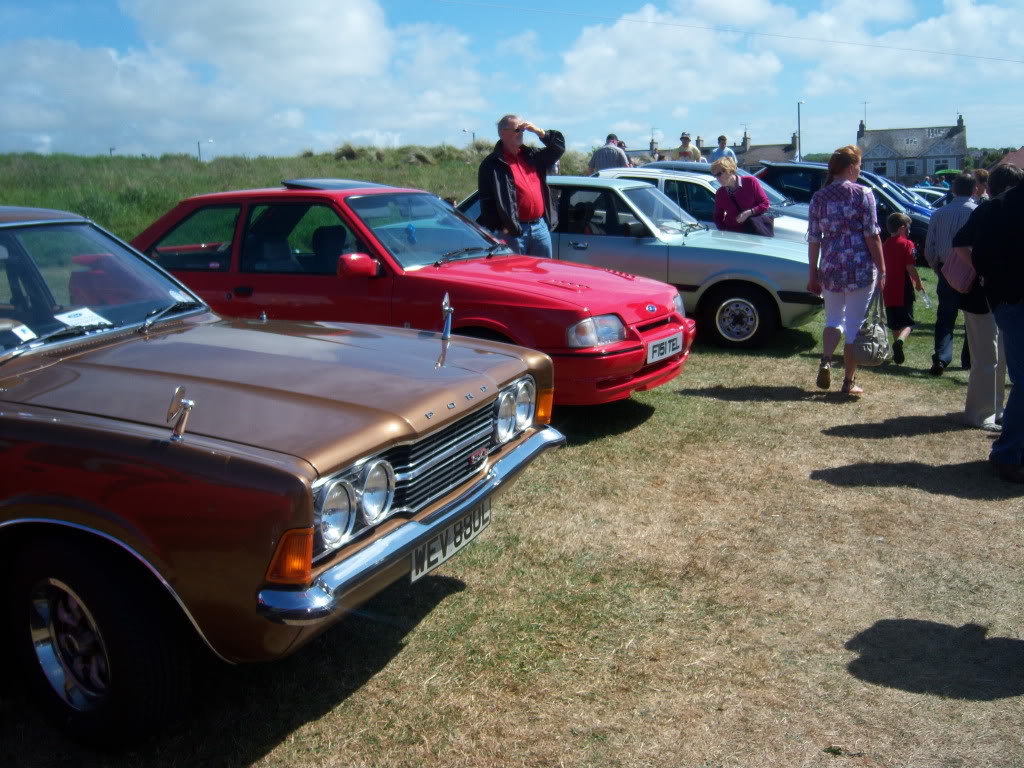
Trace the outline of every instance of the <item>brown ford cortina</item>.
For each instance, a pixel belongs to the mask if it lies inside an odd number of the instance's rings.
[[[293,652],[363,601],[395,581],[422,578],[474,540],[491,521],[491,498],[544,450],[565,441],[548,423],[553,398],[551,361],[542,353],[494,342],[368,325],[222,320],[183,285],[102,229],[73,213],[0,207],[0,612],[0,640],[10,645],[14,668],[45,709],[84,739],[123,744],[157,731],[188,703],[193,641],[230,663],[275,659]]]

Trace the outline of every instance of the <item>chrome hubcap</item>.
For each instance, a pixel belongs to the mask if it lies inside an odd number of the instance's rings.
[[[759,319],[757,310],[751,302],[742,298],[733,298],[722,303],[717,311],[716,324],[721,334],[727,339],[734,342],[740,342],[745,341],[753,337],[759,326]]]
[[[94,619],[80,598],[66,585],[56,579],[47,579],[36,585],[31,594],[30,613],[30,628],[33,647],[44,674],[55,692],[65,703],[79,711],[91,710],[97,707],[109,689],[109,660],[102,636]]]

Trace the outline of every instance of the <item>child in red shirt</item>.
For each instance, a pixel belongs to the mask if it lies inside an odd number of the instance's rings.
[[[906,236],[912,221],[903,213],[893,213],[886,219],[886,227],[891,236],[882,244],[886,278],[883,296],[888,326],[896,336],[893,346],[893,362],[901,365],[905,359],[903,343],[908,338],[915,323],[912,312],[914,290],[923,291],[923,286],[915,267],[915,246]]]

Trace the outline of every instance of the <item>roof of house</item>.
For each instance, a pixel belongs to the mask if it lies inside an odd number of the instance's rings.
[[[779,144],[751,145],[746,152],[737,151],[737,157],[739,164],[744,166],[759,165],[762,161],[775,162],[793,161],[796,157],[796,145],[792,143]]]
[[[1024,168],[1024,147],[1019,148],[1021,149],[1011,151],[1007,153],[999,160],[990,167],[990,169],[1001,164],[1012,164],[1018,166],[1016,167]]]
[[[964,156],[967,152],[966,132],[962,124],[950,126],[941,126],[871,130],[866,130],[858,137],[857,144],[862,149],[864,159],[871,160],[952,156]]]

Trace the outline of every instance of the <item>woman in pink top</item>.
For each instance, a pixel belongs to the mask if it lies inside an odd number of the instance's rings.
[[[875,288],[884,289],[885,271],[874,197],[871,190],[856,183],[861,171],[861,149],[851,145],[836,150],[829,159],[827,183],[812,196],[809,208],[808,236],[809,270],[808,292],[823,295],[825,310],[825,328],[823,334],[823,349],[816,383],[821,390],[830,388],[832,355],[841,337],[845,335],[843,393],[858,395],[864,390],[855,383],[856,362],[852,344],[862,323]]]
[[[738,176],[736,161],[729,157],[721,157],[711,165],[711,172],[721,185],[716,192],[714,218],[716,226],[719,230],[753,234],[759,234],[748,221],[751,217],[763,214],[768,211],[770,204],[758,179],[752,176]]]

